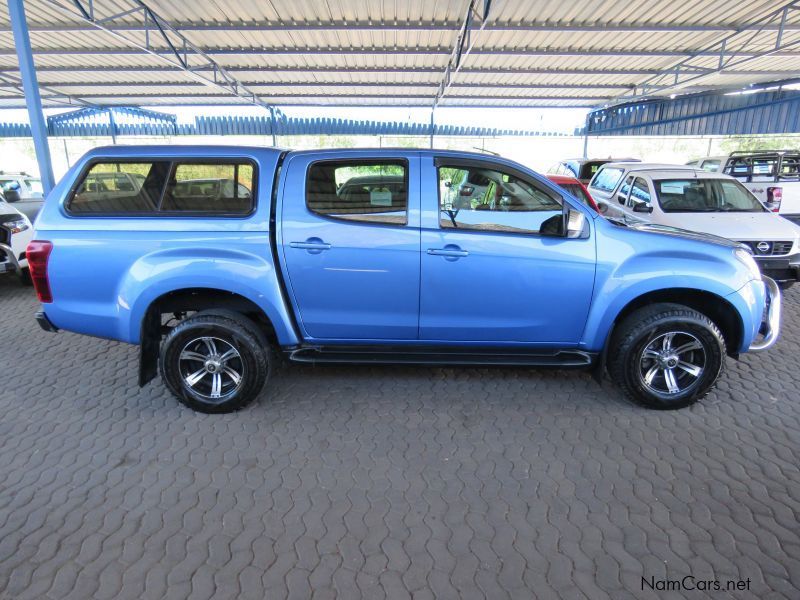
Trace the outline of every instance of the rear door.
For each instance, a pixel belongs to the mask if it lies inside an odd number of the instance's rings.
[[[626,208],[634,179],[634,175],[628,175],[622,182],[607,201],[608,207],[604,215],[610,217],[623,218],[627,212]]]
[[[652,200],[652,195],[648,181],[644,177],[638,176],[629,176],[626,180],[623,186],[627,188],[626,193],[627,200],[624,207],[626,218],[630,221],[647,222],[652,221],[652,212],[637,212],[634,210],[637,205],[643,205],[652,209],[653,205]]]
[[[286,282],[305,337],[313,339],[349,341],[390,340],[413,340],[418,338],[420,263],[419,256],[419,162],[417,154],[399,154],[346,152],[334,159],[330,153],[291,154],[284,169],[280,191],[282,223],[277,232],[278,244],[286,265]]]
[[[423,205],[420,306],[420,339],[433,342],[473,342],[485,344],[523,344],[567,346],[579,343],[586,322],[595,276],[595,242],[590,235],[583,239],[570,239],[547,234],[562,217],[562,199],[545,184],[503,165],[489,161],[422,157]],[[472,199],[469,206],[456,203],[457,192],[450,183],[479,175],[489,181],[481,197]]]

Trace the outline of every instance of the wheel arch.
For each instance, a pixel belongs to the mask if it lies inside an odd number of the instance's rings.
[[[654,290],[644,293],[630,300],[617,313],[607,332],[603,346],[603,356],[615,329],[623,319],[639,308],[658,303],[671,303],[686,306],[703,314],[715,323],[723,335],[729,356],[737,357],[744,335],[744,324],[740,314],[733,304],[723,297],[708,291],[690,288],[668,288]]]
[[[176,312],[196,312],[212,310],[223,312],[233,312],[244,315],[255,323],[268,342],[277,345],[279,341],[274,323],[265,310],[252,300],[240,294],[223,289],[213,288],[197,287],[175,289],[158,296],[147,307],[141,321],[140,342],[139,385],[143,386],[156,376],[160,345],[162,336],[165,332],[162,323],[163,315]]]

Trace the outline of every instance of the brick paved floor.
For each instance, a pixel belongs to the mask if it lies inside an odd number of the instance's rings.
[[[800,289],[788,294],[784,337],[770,353],[733,361],[716,391],[699,406],[676,412],[651,412],[627,404],[609,382],[600,387],[584,374],[516,369],[336,368],[291,367],[283,369],[257,404],[235,415],[205,416],[180,407],[158,382],[136,387],[136,348],[64,333],[53,335],[40,331],[32,318],[36,307],[32,292],[8,277],[0,279],[0,592],[3,598],[431,598],[679,598],[678,594],[642,592],[641,577],[751,579],[750,590],[733,597],[800,599],[800,391]]]

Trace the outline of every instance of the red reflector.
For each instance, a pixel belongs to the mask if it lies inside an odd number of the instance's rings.
[[[39,300],[42,303],[52,303],[52,298],[48,276],[48,262],[53,246],[52,242],[34,240],[29,243],[26,252],[31,278]]]
[[[779,212],[782,199],[782,187],[768,187],[766,191],[767,193],[767,208],[773,212]]]

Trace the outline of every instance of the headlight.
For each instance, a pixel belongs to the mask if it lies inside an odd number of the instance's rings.
[[[743,264],[748,268],[753,279],[760,280],[762,276],[758,265],[749,251],[742,248],[736,248],[734,251],[734,256]]]
[[[30,221],[24,217],[15,221],[6,222],[6,226],[9,227],[12,234],[18,233],[26,230],[31,227]]]

